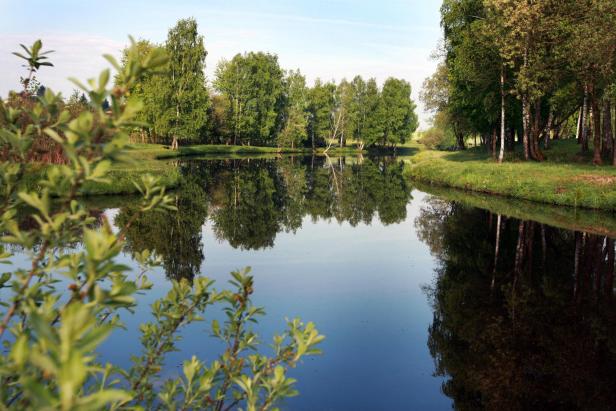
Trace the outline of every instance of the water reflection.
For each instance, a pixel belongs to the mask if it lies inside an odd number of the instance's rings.
[[[522,221],[431,197],[423,206],[415,223],[418,237],[428,245],[438,264],[434,284],[428,290],[434,308],[434,318],[429,330],[428,345],[436,365],[436,374],[447,378],[442,391],[454,400],[455,408],[461,410],[492,409],[614,409],[616,405],[616,308],[614,301],[614,240],[605,236],[564,230],[530,221]]]
[[[88,200],[94,226],[114,214],[117,227],[131,222],[126,234],[128,251],[152,249],[161,256],[167,277],[190,278],[203,271],[223,285],[230,271],[251,264],[258,280],[255,301],[269,311],[258,327],[267,341],[287,315],[314,320],[326,336],[323,355],[292,371],[302,396],[293,398],[282,409],[305,410],[363,410],[448,409],[451,402],[460,410],[495,409],[616,409],[616,310],[613,293],[615,220],[606,214],[562,208],[553,208],[446,189],[436,190],[434,197],[415,190],[416,200],[411,201],[411,186],[403,174],[403,165],[393,159],[289,158],[192,161],[179,163],[185,182],[177,193],[177,213],[150,213],[140,216],[131,198],[98,198]],[[167,291],[170,283],[156,271],[152,292],[140,297],[135,317],[126,317],[127,331],[108,340],[100,358],[124,365],[138,349],[139,324],[150,319],[148,305]],[[166,360],[171,373],[188,356],[195,354],[208,358],[213,347],[201,323],[185,332],[181,348]],[[138,269],[127,254],[120,261]],[[23,228],[34,224],[24,212]],[[425,283],[431,306],[420,288]]]
[[[185,182],[177,193],[177,212],[148,213],[135,217],[136,206],[122,205],[116,218],[116,224],[122,226],[131,221],[130,227],[126,232],[127,247],[129,251],[153,250],[162,258],[167,276],[191,278],[198,273],[205,257],[202,241],[202,226],[209,217],[217,239],[226,241],[234,248],[242,250],[255,250],[272,247],[279,232],[294,232],[301,228],[303,219],[308,216],[314,221],[321,219],[349,222],[352,227],[362,223],[370,224],[377,215],[384,224],[398,223],[406,218],[406,206],[411,197],[411,188],[403,174],[403,164],[393,159],[364,160],[337,158],[287,158],[281,159],[190,161],[180,165]]]

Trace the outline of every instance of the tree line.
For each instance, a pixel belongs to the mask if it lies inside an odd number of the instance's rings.
[[[389,77],[380,89],[374,77],[367,80],[358,75],[351,81],[344,79],[340,82],[316,80],[311,88],[299,70],[285,70],[281,68],[276,55],[262,52],[247,52],[219,62],[211,86],[206,81],[204,69],[207,54],[203,36],[198,33],[197,22],[193,19],[182,19],[170,30],[166,42],[160,46],[165,49],[169,59],[167,65],[157,72],[151,73],[139,83],[131,85],[129,92],[132,98],[143,101],[141,120],[151,125],[137,131],[137,140],[141,142],[170,143],[174,149],[181,143],[232,144],[289,147],[329,147],[335,144],[343,148],[351,140],[361,148],[372,146],[394,147],[405,142],[419,126],[414,103],[411,98],[411,86],[407,81]],[[141,39],[130,52],[142,59],[160,45]],[[124,53],[124,61],[129,61],[129,48]]]
[[[539,161],[546,159],[544,151],[554,139],[576,137],[582,152],[589,152],[592,143],[593,162],[597,165],[607,161],[616,165],[616,153],[614,141],[614,100],[616,96],[616,3],[612,0],[444,0],[441,10],[441,22],[444,38],[438,54],[441,60],[435,73],[425,81],[421,97],[427,108],[434,113],[434,126],[444,134],[452,135],[457,149],[464,149],[468,136],[476,136],[502,161],[505,149],[513,150],[515,144],[522,146],[524,158]]]

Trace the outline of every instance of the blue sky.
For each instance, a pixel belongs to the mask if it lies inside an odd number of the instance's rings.
[[[206,61],[208,79],[212,77],[218,61],[244,51],[266,51],[276,53],[284,69],[300,68],[311,83],[317,77],[339,80],[344,77],[351,78],[357,73],[365,77],[375,77],[381,82],[389,76],[404,78],[411,82],[416,101],[423,79],[432,73],[436,64],[430,57],[440,38],[439,19],[440,0],[393,0],[371,1],[333,0],[266,1],[230,0],[121,1],[27,0],[0,0],[0,95],[6,96],[8,90],[17,88],[19,61],[9,53],[16,50],[19,43],[29,43],[40,37],[46,48],[57,50],[51,58],[56,67],[42,71],[39,76],[42,83],[68,94],[73,86],[65,79],[69,76],[89,79],[107,65],[100,55],[104,53],[119,54],[126,43],[128,35],[163,42],[169,29],[179,18],[196,17],[209,54]],[[420,111],[420,116],[425,124],[426,115]]]

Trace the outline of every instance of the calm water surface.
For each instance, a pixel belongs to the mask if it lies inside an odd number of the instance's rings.
[[[616,312],[613,300],[614,241],[603,233],[571,231],[528,220],[519,220],[413,189],[402,173],[403,165],[392,159],[360,159],[286,158],[277,160],[192,161],[179,164],[188,182],[178,193],[178,215],[150,215],[137,220],[128,232],[125,262],[133,266],[129,252],[151,247],[163,258],[164,265],[149,277],[155,284],[153,291],[142,297],[136,315],[124,318],[128,330],[113,336],[103,347],[104,359],[124,365],[139,348],[137,324],[148,319],[148,304],[168,291],[169,278],[209,276],[222,287],[231,271],[250,265],[255,278],[255,304],[265,306],[267,315],[256,328],[266,341],[284,326],[285,316],[314,321],[326,338],[322,356],[309,358],[290,374],[297,379],[300,395],[285,402],[283,410],[345,410],[542,409],[613,409],[616,405]],[[207,322],[185,329],[179,352],[167,357],[165,374],[178,373],[181,361],[194,353],[207,361],[213,360],[220,347],[209,336]],[[135,212],[131,198],[93,200],[92,213],[105,213],[119,226]],[[219,312],[211,312],[208,319],[220,317]]]

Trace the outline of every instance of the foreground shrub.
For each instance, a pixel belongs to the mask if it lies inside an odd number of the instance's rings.
[[[172,281],[169,293],[152,305],[153,320],[140,326],[142,351],[133,355],[132,366],[123,368],[102,362],[96,353],[100,344],[122,325],[121,315],[129,315],[136,306],[135,296],[152,288],[146,272],[159,261],[150,252],[143,251],[133,256],[141,268],[140,273],[130,273],[129,268],[116,262],[124,246],[124,234],[133,220],[114,231],[102,215],[98,229],[88,211],[74,199],[85,183],[108,182],[107,175],[112,162],[124,160],[123,150],[128,140],[127,130],[137,125],[133,119],[141,105],[128,99],[124,88],[109,89],[110,71],[106,70],[86,86],[75,81],[92,103],[93,110],[81,112],[74,120],[63,107],[61,97],[48,90],[29,105],[9,107],[1,103],[0,149],[10,161],[0,162],[0,263],[6,263],[9,270],[0,276],[2,290],[0,334],[5,349],[0,355],[0,400],[5,409],[51,409],[74,410],[107,409],[202,409],[225,410],[241,407],[248,410],[268,410],[283,398],[295,395],[294,380],[286,376],[287,368],[296,366],[303,356],[318,353],[317,344],[324,339],[311,323],[305,324],[296,319],[288,321],[287,331],[274,338],[272,356],[265,356],[258,349],[259,340],[252,327],[264,310],[252,305],[253,281],[247,270],[232,273],[231,290],[217,291],[209,278],[197,277],[192,281]],[[222,305],[226,316],[224,324],[211,323],[211,334],[224,342],[225,348],[216,361],[207,364],[194,357],[184,362],[180,377],[160,381],[165,355],[175,349],[179,331],[188,324],[204,320],[203,315],[215,305]],[[28,193],[19,189],[27,175],[28,153],[34,141],[44,135],[51,139],[62,148],[66,163],[53,168],[36,184],[42,190]],[[121,67],[110,55],[106,57],[127,87],[149,71],[165,63],[164,52],[155,48],[146,59],[131,58]],[[174,200],[154,178],[147,176],[137,184],[143,197],[134,218],[148,212],[173,209]],[[7,244],[28,258],[27,268],[15,268]],[[17,222],[18,211],[28,209],[34,222],[26,229]],[[28,60],[31,75],[38,68],[36,59]],[[103,110],[103,102],[109,99],[109,110]],[[70,247],[81,242],[82,248]],[[58,199],[51,200],[51,191]]]

